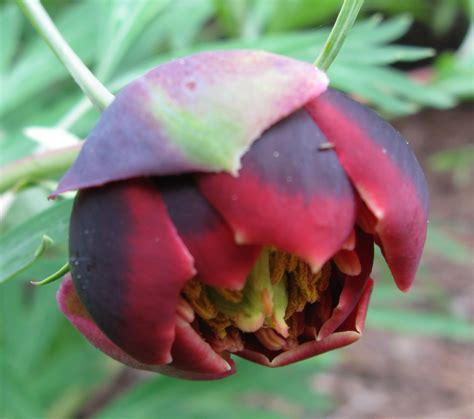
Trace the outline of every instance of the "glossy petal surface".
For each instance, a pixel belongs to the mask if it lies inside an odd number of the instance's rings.
[[[167,207],[171,219],[177,229],[179,235],[192,255],[195,262],[195,266],[201,281],[211,286],[236,289],[241,289],[245,284],[247,277],[259,255],[261,250],[261,246],[236,245],[232,231],[219,214],[207,201],[198,189],[192,176],[173,177],[157,178],[156,184]]]
[[[327,140],[305,111],[298,111],[266,131],[243,158],[239,178],[226,174],[207,174],[198,176],[198,185],[206,197],[217,209],[234,231],[239,243],[271,245],[304,258],[316,270],[338,250],[350,234],[355,218],[355,202],[352,188],[333,151],[319,149]]]
[[[146,364],[162,364],[171,362],[170,350],[175,336],[175,315],[177,300],[184,283],[194,275],[193,261],[168,217],[165,205],[153,183],[147,180],[140,180],[112,184],[102,188],[82,191],[75,202],[71,219],[70,234],[70,261],[72,277],[81,299],[97,325],[116,345],[139,361]]]
[[[306,105],[306,109],[334,146],[341,163],[363,200],[378,220],[375,228],[388,264],[399,288],[405,291],[409,288],[414,278],[420,259],[426,235],[428,210],[427,185],[422,171],[413,153],[407,143],[394,128],[374,112],[339,92],[333,90],[329,90]]]
[[[63,178],[55,194],[67,191],[105,184],[112,181],[141,176],[181,174],[193,171],[212,171],[223,170],[236,173],[240,166],[240,158],[261,133],[275,122],[288,115],[325,90],[328,82],[326,75],[309,64],[265,52],[250,51],[230,51],[206,52],[175,60],[157,67],[122,90],[110,106],[103,113],[99,122],[89,136],[76,162]]]

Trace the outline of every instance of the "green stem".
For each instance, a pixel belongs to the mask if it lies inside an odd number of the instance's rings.
[[[364,0],[344,0],[335,23],[325,44],[322,50],[314,63],[315,66],[324,71],[328,69],[336,57],[343,44],[348,32],[354,23],[363,4]]]
[[[98,110],[102,111],[110,104],[114,97],[107,89],[92,73],[70,47],[64,39],[47,13],[41,4],[39,0],[16,0],[18,5],[38,32],[44,39],[55,54],[64,65],[81,89]]]
[[[14,187],[23,185],[28,182],[37,181],[56,175],[61,175],[71,166],[78,154],[83,143],[73,146],[43,153],[30,156],[15,162],[8,164],[0,169],[0,193],[4,192]]]
[[[64,264],[59,270],[54,273],[46,278],[40,281],[31,281],[30,283],[33,285],[39,286],[46,285],[60,279],[70,271],[70,268],[69,263]]]

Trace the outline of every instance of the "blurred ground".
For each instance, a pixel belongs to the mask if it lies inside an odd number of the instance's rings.
[[[474,353],[472,345],[434,338],[395,335],[368,328],[361,341],[346,352],[346,360],[332,372],[315,377],[314,387],[334,395],[338,401],[338,408],[326,419],[474,419]],[[430,189],[430,220],[436,220],[436,225],[474,250],[474,179],[470,179],[463,185],[457,185],[450,174],[436,172],[430,169],[428,160],[435,152],[464,146],[472,142],[474,134],[474,105],[466,105],[450,111],[426,110],[419,114],[396,121],[395,125],[411,143],[426,173]],[[429,257],[424,259],[429,270],[437,273],[434,279],[447,293],[457,313],[472,319],[474,315],[473,261],[463,266],[449,263],[439,258]]]

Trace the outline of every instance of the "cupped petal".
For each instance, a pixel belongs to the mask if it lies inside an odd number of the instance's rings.
[[[363,331],[371,293],[373,286],[373,282],[370,278],[365,285],[364,289],[356,306],[342,324],[330,335],[320,340],[310,340],[297,346],[290,350],[282,352],[273,357],[253,349],[247,349],[235,354],[241,357],[260,364],[270,367],[279,367],[294,363],[339,348],[349,345],[359,340]]]
[[[371,235],[364,233],[361,229],[356,229],[356,244],[355,251],[359,259],[361,266],[361,270],[360,274],[356,276],[342,275],[343,279],[342,291],[341,291],[337,305],[332,312],[330,318],[319,328],[317,339],[322,340],[329,336],[343,324],[353,311],[355,307],[359,304],[362,295],[366,290],[367,283],[372,270],[374,257],[373,243],[373,239]]]
[[[341,163],[364,202],[375,216],[377,220],[375,231],[380,241],[383,252],[392,273],[399,288],[405,291],[411,286],[417,269],[426,237],[428,210],[428,198],[426,181],[422,170],[408,144],[394,128],[373,111],[335,90],[330,90],[308,103],[305,107],[320,128],[334,146]]]
[[[74,286],[71,276],[67,275],[63,281],[58,291],[57,299],[60,309],[66,317],[80,333],[82,333],[93,345],[112,358],[124,364],[134,368],[147,370],[156,371],[157,366],[144,364],[138,361],[125,352],[111,341],[98,327],[94,322],[79,298]]]
[[[194,275],[193,260],[177,233],[169,217],[164,203],[152,181],[144,179],[111,184],[101,188],[88,189],[79,193],[72,212],[70,228],[70,259],[71,273],[80,298],[97,325],[116,345],[142,363],[151,364],[171,363],[170,351],[175,335],[175,313],[179,294],[185,283]]]
[[[200,280],[210,286],[234,289],[241,289],[245,284],[248,275],[255,263],[261,251],[261,246],[237,245],[234,240],[233,232],[216,210],[212,207],[200,192],[192,175],[157,178],[155,182],[166,205],[170,216],[181,238],[193,257],[196,269]]]
[[[197,179],[199,187],[207,199],[219,212],[232,228],[238,243],[270,245],[302,257],[317,271],[339,249],[350,234],[355,221],[355,203],[353,190],[333,151],[325,149],[326,138],[304,110],[300,110],[267,130],[242,159],[242,168],[237,178],[225,173],[198,175]]]
[[[161,65],[135,81],[122,90],[111,104],[103,113],[99,122],[87,139],[76,162],[63,178],[53,196],[67,191],[101,185],[113,181],[142,176],[180,174],[195,171],[211,171],[224,170],[236,174],[240,166],[240,158],[265,129],[302,106],[325,90],[329,81],[324,73],[307,63],[260,51],[238,50],[230,51],[204,52]]]
[[[160,373],[177,377],[195,380],[208,380],[222,378],[235,373],[235,364],[229,357],[227,360],[214,351],[193,328],[189,323],[178,317],[176,324],[176,337],[172,349],[173,363],[161,366]]]
[[[130,367],[188,379],[200,379],[204,380],[221,378],[235,372],[234,364],[230,359],[228,363],[213,351],[196,333],[185,320],[178,318],[176,325],[176,337],[172,349],[173,363],[165,365],[157,365],[145,364],[135,359],[111,341],[94,322],[81,301],[75,289],[71,276],[67,275],[60,286],[57,296],[58,304],[61,310],[66,317],[76,328],[81,333],[97,348],[112,358]],[[189,359],[193,361],[185,364],[180,361],[186,348],[192,355]],[[192,347],[183,345],[183,342],[192,344]]]

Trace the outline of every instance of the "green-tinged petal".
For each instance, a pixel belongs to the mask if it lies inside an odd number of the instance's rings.
[[[259,51],[236,50],[231,51],[207,52],[172,61],[154,69],[125,88],[103,114],[98,124],[88,138],[75,164],[62,180],[56,194],[70,190],[102,185],[109,182],[138,176],[167,175],[197,171],[225,171],[236,174],[240,167],[240,159],[254,141],[268,128],[281,119],[289,115],[326,90],[328,80],[324,73],[308,64],[285,57]]]

